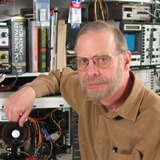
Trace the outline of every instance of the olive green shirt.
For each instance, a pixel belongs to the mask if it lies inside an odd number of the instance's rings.
[[[59,71],[51,72],[47,75],[41,75],[37,77],[34,81],[28,84],[35,89],[38,98],[39,97],[53,93],[60,93],[73,109],[78,113],[79,117],[79,141],[81,156],[81,160],[160,160],[160,97],[149,89],[145,87],[135,74],[130,70],[130,75],[133,81],[133,86],[132,90],[130,94],[118,112],[105,112],[103,105],[98,102],[94,102],[87,99],[87,98],[81,90],[80,85],[78,80],[78,76],[77,72],[73,71],[69,68],[65,68],[61,73]]]

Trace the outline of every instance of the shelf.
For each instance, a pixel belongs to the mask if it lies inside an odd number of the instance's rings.
[[[63,97],[59,95],[60,96],[49,96],[45,97],[37,98],[35,100],[34,108],[70,108],[69,104],[65,101]],[[2,109],[7,97],[13,93],[14,92],[0,92],[0,109]]]
[[[145,3],[153,3],[152,0],[110,0],[106,2],[118,2],[116,1],[121,2],[132,2]],[[107,0],[105,0],[105,1],[106,1]]]
[[[19,74],[18,77],[35,77],[41,74],[48,74],[48,72],[40,72],[36,73],[27,73]],[[15,77],[17,76],[14,74],[5,74],[6,78],[10,78]]]

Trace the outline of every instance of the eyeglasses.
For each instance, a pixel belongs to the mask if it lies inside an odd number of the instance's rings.
[[[94,64],[95,65],[100,68],[105,68],[111,65],[112,62],[114,57],[115,57],[123,53],[123,52],[120,53],[112,56],[104,55],[98,55],[88,58],[84,57],[80,57],[72,59],[70,62],[71,65],[73,69],[77,70],[78,69],[79,71],[83,71],[86,70],[89,64],[89,61],[92,60]]]

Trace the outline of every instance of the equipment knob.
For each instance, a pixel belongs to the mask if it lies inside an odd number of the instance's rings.
[[[3,32],[2,31],[1,36],[5,38],[6,37],[8,37],[8,33],[7,32]]]
[[[131,14],[128,13],[126,16],[129,17],[131,17]]]
[[[8,55],[6,54],[2,54],[1,57],[3,59],[7,59],[8,57]]]

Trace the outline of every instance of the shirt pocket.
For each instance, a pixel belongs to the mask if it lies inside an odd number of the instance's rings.
[[[133,153],[129,155],[127,154],[111,153],[111,160],[142,160],[142,159],[138,153]]]

